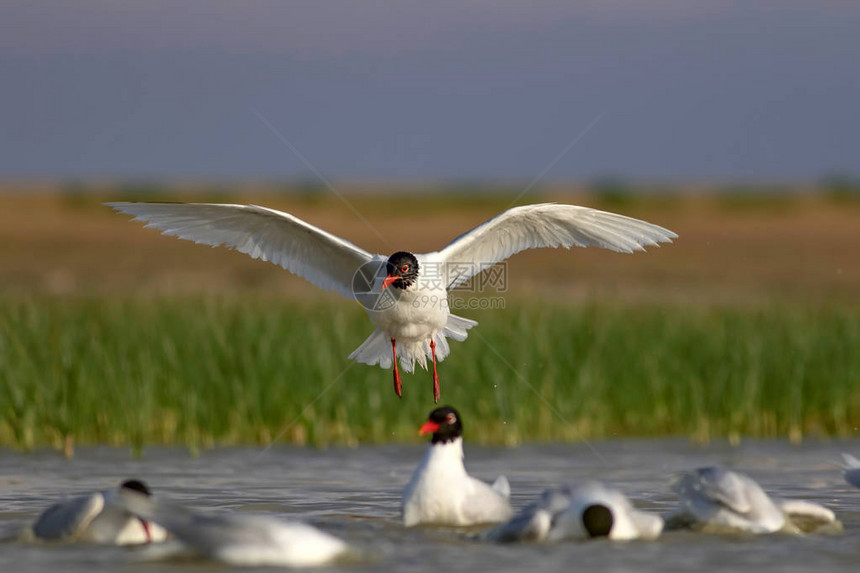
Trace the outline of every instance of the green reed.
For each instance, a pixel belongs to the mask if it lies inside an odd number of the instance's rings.
[[[0,446],[23,448],[88,443],[121,445],[182,444],[197,448],[221,444],[267,444],[271,442],[321,445],[416,440],[416,429],[433,406],[429,373],[405,374],[403,399],[394,396],[390,371],[353,363],[345,358],[373,330],[361,308],[332,296],[331,301],[310,302],[292,299],[241,300],[237,298],[129,299],[52,299],[0,301]],[[684,435],[699,440],[745,437],[855,436],[860,409],[860,308],[781,306],[761,308],[728,308],[600,303],[574,305],[508,302],[506,310],[463,312],[480,322],[465,343],[451,342],[452,355],[440,365],[442,401],[463,411],[469,441],[511,444],[527,441],[576,440],[624,436]]]

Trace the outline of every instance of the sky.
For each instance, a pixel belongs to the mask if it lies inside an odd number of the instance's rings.
[[[603,0],[588,2],[463,1],[395,2],[256,0],[229,1],[11,0],[0,6],[0,178],[170,178],[401,181],[415,180],[580,181],[604,177],[654,181],[762,180],[807,182],[838,174],[860,177],[860,1]]]

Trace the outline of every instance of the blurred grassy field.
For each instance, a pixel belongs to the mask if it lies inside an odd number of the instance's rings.
[[[507,292],[483,294],[504,297],[505,310],[460,312],[481,322],[465,343],[452,343],[452,354],[440,367],[443,401],[462,409],[470,441],[494,443],[676,434],[702,440],[727,436],[856,436],[860,407],[860,268],[855,260],[860,242],[860,204],[854,198],[812,193],[789,195],[654,193],[646,197],[557,189],[519,203],[555,200],[604,208],[664,225],[681,235],[675,244],[631,256],[594,249],[546,250],[519,255],[510,261]],[[3,197],[0,231],[0,445],[69,447],[72,442],[143,445],[161,443],[206,447],[214,444],[267,443],[286,430],[280,441],[321,445],[414,440],[417,426],[433,406],[428,373],[405,376],[403,400],[393,395],[390,372],[349,362],[346,357],[372,329],[359,305],[320,291],[277,267],[234,253],[164,237],[102,207],[102,200],[178,198],[162,189],[15,189],[13,185]],[[276,192],[268,187],[236,190],[185,189],[179,199],[258,203],[289,211],[375,252],[434,250],[510,205],[511,194],[471,194],[349,195],[352,206],[369,220],[372,230],[339,201],[321,192]]]

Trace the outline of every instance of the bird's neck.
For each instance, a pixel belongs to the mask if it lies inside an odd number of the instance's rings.
[[[439,471],[447,473],[465,473],[465,469],[463,461],[463,447],[462,436],[449,441],[436,443],[429,446],[425,455],[424,464],[426,471],[431,472],[435,472]]]

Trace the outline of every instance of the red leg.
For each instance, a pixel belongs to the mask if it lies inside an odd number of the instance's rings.
[[[431,339],[430,346],[432,351],[433,365],[433,384],[434,402],[437,404],[440,396],[440,384],[438,375],[437,371],[436,360],[436,348],[435,341]]]
[[[392,338],[391,341],[392,345],[394,368],[393,374],[394,384],[394,391],[398,397],[402,397],[402,384],[397,364],[396,343],[395,339]]]

